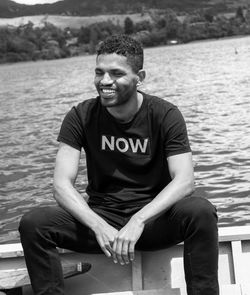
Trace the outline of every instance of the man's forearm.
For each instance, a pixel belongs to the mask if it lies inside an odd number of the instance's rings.
[[[107,223],[104,219],[94,212],[88,205],[86,201],[77,191],[71,184],[63,186],[63,185],[55,186],[55,198],[60,205],[66,210],[70,213],[79,221],[83,224],[92,229],[95,234],[98,243],[100,247],[104,253],[107,257],[111,257],[113,252],[112,245],[115,239],[115,235],[119,232],[113,227]]]
[[[88,205],[86,201],[71,184],[69,185],[54,185],[54,196],[58,204],[62,207],[78,220],[78,221],[87,226],[93,230],[103,222],[105,221],[91,209]]]

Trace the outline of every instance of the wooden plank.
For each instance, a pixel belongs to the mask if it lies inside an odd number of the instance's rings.
[[[231,284],[227,285],[224,285],[220,286],[220,295],[242,295],[241,290],[241,286],[237,284]]]
[[[237,284],[243,283],[241,282],[243,281],[242,274],[242,262],[243,264],[242,257],[242,248],[241,241],[233,241],[231,242],[232,248],[232,255],[234,268],[235,282]]]
[[[241,284],[241,294],[244,295],[249,295],[250,293],[250,284]]]
[[[92,293],[92,295],[167,295],[182,295],[186,294],[186,290],[176,289],[157,289],[153,290],[131,291],[116,292],[104,293]],[[242,293],[241,290],[241,286],[236,284],[233,284],[229,285],[224,285],[220,286],[220,295],[249,295],[250,293]]]
[[[3,290],[11,289],[19,287],[22,287],[30,284],[30,281],[28,273],[26,268],[22,268],[18,269],[0,270],[0,289],[5,289]],[[67,263],[69,264],[63,264],[63,269],[64,277],[67,278],[83,273],[87,272],[90,268],[90,264],[84,263],[71,264]]]
[[[141,252],[136,251],[135,254],[135,259],[132,264],[132,289],[135,290],[142,290],[143,288],[143,283],[142,266],[142,256]]]
[[[0,244],[0,259],[3,258],[3,259],[6,258],[23,257],[24,256],[23,249],[21,243],[14,243],[10,244]],[[65,249],[58,248],[59,253],[65,253],[72,252],[72,251]]]
[[[6,258],[17,257],[24,256],[23,253],[23,249],[21,243],[15,243],[11,244],[1,244],[0,247],[0,258]]]
[[[244,225],[245,226],[240,226],[224,227],[220,227],[219,230],[219,240],[220,242],[227,241],[246,240],[250,240],[250,226]]]
[[[181,289],[155,289],[153,290],[147,290],[129,291],[118,292],[102,293],[93,293],[90,295],[167,295],[181,295],[180,290]],[[239,295],[237,294],[236,294],[234,295]]]
[[[93,293],[90,295],[132,295],[136,294],[132,291],[126,291],[122,292],[118,292],[104,293]]]
[[[21,269],[2,270],[0,272],[0,289],[10,289],[26,285],[30,284],[29,275],[28,277],[27,269],[25,268]]]

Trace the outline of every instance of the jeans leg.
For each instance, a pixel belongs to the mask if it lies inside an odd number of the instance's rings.
[[[184,269],[188,295],[218,295],[219,291],[217,274],[218,270],[218,241],[217,218],[216,210],[212,204],[205,199],[196,197],[188,197],[179,201],[160,217],[146,225],[145,229],[136,247],[141,250],[153,250],[167,248],[184,241]]]
[[[94,234],[86,227],[82,225],[63,209],[55,206],[56,207],[37,208],[26,214],[25,214],[21,220],[19,228],[21,241],[23,248],[27,267],[30,277],[33,290],[35,295],[60,295],[64,294],[64,283],[62,269],[59,255],[56,247],[62,247],[81,252],[81,250],[84,252],[89,250],[94,252],[99,250]]]
[[[184,249],[184,259],[185,277],[187,285],[187,291],[189,295],[219,295],[218,274],[218,238],[217,217],[216,210],[212,204],[205,199],[192,197],[194,198],[190,198],[184,199],[180,213],[180,217],[183,221]]]

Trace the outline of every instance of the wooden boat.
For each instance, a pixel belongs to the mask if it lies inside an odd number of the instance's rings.
[[[182,254],[183,248],[183,244],[179,244],[169,249],[151,252],[137,252],[135,261],[129,265],[121,266],[114,263],[103,255],[89,255],[72,252],[63,249],[59,249],[63,266],[64,266],[65,277],[70,276],[66,281],[66,295],[98,295],[96,294],[114,295],[186,295]],[[250,295],[250,226],[240,226],[238,227],[229,227],[219,228],[219,278],[221,295]],[[31,295],[32,291],[29,285],[29,280],[23,256],[22,248],[20,244],[8,244],[6,245],[0,245],[0,290],[4,289],[2,294],[13,295],[21,294],[26,295]],[[82,269],[78,268],[80,264]]]

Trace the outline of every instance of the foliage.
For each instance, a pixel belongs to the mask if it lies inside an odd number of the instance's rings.
[[[7,28],[0,28],[0,63],[33,60],[63,58],[76,55],[94,53],[99,42],[110,35],[123,33],[128,34],[141,41],[144,47],[171,44],[172,40],[182,43],[198,40],[250,34],[250,11],[239,7],[231,17],[220,15],[216,15],[212,12],[199,10],[194,14],[190,15],[186,15],[185,19],[181,21],[174,11],[170,9],[162,10],[158,10],[151,12],[152,21],[133,22],[129,17],[126,18],[123,25],[116,25],[112,22],[108,21],[97,23],[78,29],[69,28],[61,29],[45,21],[43,27],[35,27],[32,22],[15,28],[11,27]]]
[[[127,16],[124,22],[124,33],[130,35],[128,34],[132,34],[134,31],[134,24],[132,20],[128,17]]]

